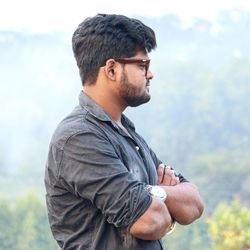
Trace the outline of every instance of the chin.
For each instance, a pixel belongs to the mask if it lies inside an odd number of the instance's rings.
[[[132,107],[136,107],[146,103],[150,101],[151,97],[150,95],[146,95],[148,96],[144,96],[144,98],[139,98],[132,100],[131,100],[127,102],[128,104],[128,106]]]

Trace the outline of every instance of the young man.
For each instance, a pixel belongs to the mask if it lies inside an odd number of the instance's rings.
[[[138,20],[119,15],[99,14],[82,22],[73,35],[72,41],[74,54],[80,73],[83,89],[80,94],[78,106],[58,126],[51,141],[46,169],[45,183],[47,192],[46,198],[51,229],[55,238],[62,249],[120,250],[158,250],[163,249],[161,238],[171,231],[175,222],[182,224],[189,224],[201,216],[203,209],[203,205],[196,186],[186,181],[181,175],[177,175],[172,168],[165,166],[157,157],[140,135],[136,133],[134,125],[122,112],[129,106],[134,107],[150,101],[149,88],[153,75],[149,67],[148,53],[157,46],[154,31]]]

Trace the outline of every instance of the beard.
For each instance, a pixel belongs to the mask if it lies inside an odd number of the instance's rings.
[[[146,84],[145,86],[145,90],[142,92],[141,88],[138,87],[134,85],[130,82],[129,81],[124,71],[121,79],[120,92],[121,97],[125,100],[128,106],[132,107],[136,107],[142,104],[146,103],[150,100],[151,96],[150,95],[146,89]],[[148,80],[147,85],[149,82]]]

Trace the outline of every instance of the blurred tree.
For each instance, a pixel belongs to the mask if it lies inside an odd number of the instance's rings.
[[[48,221],[45,208],[42,203],[40,197],[37,193],[31,192],[21,197],[17,200],[11,203],[5,198],[0,198],[0,250],[49,250],[54,250],[59,249],[52,237],[51,232],[49,228]]]
[[[57,249],[55,243],[52,239],[50,230],[48,225],[48,221],[45,208],[42,203],[37,193],[31,192],[20,198],[16,201],[15,212],[15,218],[19,225],[19,232],[17,238],[17,242],[18,250],[28,250]]]
[[[204,218],[197,221],[190,225],[186,226],[179,225],[177,224],[175,231],[171,234],[163,238],[164,244],[166,247],[166,249],[177,250],[181,249],[186,250],[196,249],[209,250],[211,249],[210,243],[210,239],[208,238],[207,231],[207,225],[205,221],[204,216]]]
[[[238,199],[235,199],[230,206],[226,205],[225,203],[221,203],[217,208],[213,214],[208,220],[209,228],[209,233],[211,237],[213,249],[216,250],[250,250],[250,211],[247,207],[243,207]]]
[[[6,250],[6,249],[10,250],[14,250],[16,245],[15,239],[16,235],[16,231],[15,231],[13,215],[10,202],[6,199],[4,197],[0,197],[0,249],[2,250]]]
[[[196,156],[192,155],[189,160],[191,176],[193,177],[192,181],[198,185],[201,193],[204,198],[208,214],[211,214],[216,206],[222,201],[231,202],[235,196],[240,196],[245,205],[250,206],[250,192],[246,190],[249,189],[249,185],[246,184],[246,180],[250,178],[250,174],[248,169],[250,162],[250,156],[243,151],[235,150],[227,151],[229,150],[217,150],[217,151],[205,154],[201,154]]]

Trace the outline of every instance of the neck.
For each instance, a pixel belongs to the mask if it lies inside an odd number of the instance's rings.
[[[102,91],[101,89],[97,88],[94,86],[89,85],[84,87],[84,92],[90,97],[105,111],[106,111],[113,121],[114,121],[119,124],[121,124],[121,116],[123,111],[125,110],[126,106],[121,104],[118,100],[107,91]]]

